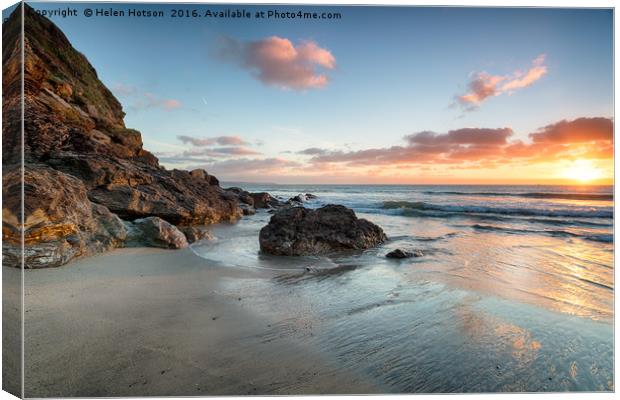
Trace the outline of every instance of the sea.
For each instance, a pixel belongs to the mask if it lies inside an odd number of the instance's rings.
[[[213,240],[192,244],[192,252],[208,261],[208,268],[233,268],[241,270],[247,279],[229,280],[223,290],[249,298],[254,312],[274,319],[273,330],[262,339],[268,341],[283,337],[322,350],[340,367],[360,374],[386,393],[401,393],[614,391],[613,360],[614,280],[613,186],[310,185],[236,184],[251,192],[265,191],[282,200],[308,192],[318,197],[303,204],[313,209],[329,204],[341,204],[353,209],[359,218],[365,218],[382,227],[389,239],[383,245],[367,250],[316,257],[286,257],[261,254],[258,238],[260,229],[268,223],[271,214],[265,209],[234,224],[222,224],[212,227]],[[399,260],[385,258],[386,253],[396,248],[421,251],[424,256]]]

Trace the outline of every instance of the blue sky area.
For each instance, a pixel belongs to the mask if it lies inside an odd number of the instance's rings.
[[[87,56],[102,80],[121,101],[127,113],[125,125],[141,130],[146,148],[158,154],[168,166],[210,165],[216,169],[235,160],[283,159],[308,165],[310,155],[298,153],[313,147],[325,152],[351,152],[407,145],[402,137],[426,130],[440,134],[463,128],[512,128],[511,140],[529,141],[528,134],[552,123],[584,117],[613,117],[612,10],[596,9],[364,7],[163,5],[128,4],[28,3],[38,10],[77,9],[78,17],[51,17],[78,50]],[[171,9],[196,10],[200,13],[240,8],[251,12],[272,10],[340,13],[342,18],[329,20],[271,19],[171,18]],[[243,146],[247,154],[206,155],[174,164],[174,157],[181,152],[207,149],[208,138],[237,137],[240,143],[213,140],[212,146]],[[84,17],[84,8],[164,11],[164,18],[112,17]],[[261,180],[241,170],[229,173],[231,179]],[[204,140],[200,145],[178,139],[179,135]],[[273,172],[274,180],[287,173]]]

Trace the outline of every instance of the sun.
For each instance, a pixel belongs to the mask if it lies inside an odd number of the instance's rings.
[[[563,176],[568,179],[578,181],[584,183],[590,182],[597,179],[601,178],[603,174],[603,171],[595,167],[590,160],[576,160],[568,167],[563,171]]]

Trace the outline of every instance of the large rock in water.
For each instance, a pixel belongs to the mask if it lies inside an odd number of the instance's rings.
[[[122,245],[126,237],[125,226],[119,217],[111,213],[106,207],[91,202],[88,198],[86,188],[79,179],[47,167],[27,168],[24,173],[24,243],[25,268],[57,267],[79,256],[89,255]],[[20,215],[14,211],[20,209],[21,197],[14,195],[21,190],[21,175],[18,168],[3,173],[3,265],[20,266]]]
[[[29,236],[30,261],[32,266],[54,266],[64,263],[78,255],[101,251],[117,243],[117,239],[108,239],[95,232],[112,217],[133,220],[151,217],[158,217],[174,225],[202,225],[235,220],[242,216],[239,197],[222,189],[217,179],[203,170],[185,171],[164,169],[154,155],[143,148],[140,132],[125,127],[121,104],[99,79],[95,70],[85,57],[73,48],[63,33],[48,19],[38,14],[29,5],[24,5],[24,35],[22,49],[21,24],[21,7],[17,8],[3,25],[3,180],[13,181],[14,176],[5,176],[6,172],[19,167],[23,147],[25,169],[39,186],[32,193],[45,193],[44,197],[25,196],[26,210],[52,212],[44,225],[46,234]],[[56,200],[65,192],[75,193],[70,200],[81,205],[75,213],[70,212],[71,202],[66,208],[69,227],[58,228],[64,211],[46,210],[42,202]],[[9,220],[19,214],[20,190],[5,194],[15,208],[4,206]],[[12,259],[19,251],[18,244],[8,240],[6,247],[8,256],[5,264],[19,266],[19,257]],[[25,124],[22,144],[21,123],[22,98],[25,112]],[[54,176],[70,183],[67,188],[60,187]],[[25,93],[21,96],[21,66]],[[86,222],[80,223],[78,215]],[[70,234],[65,228],[76,232]]]
[[[259,235],[260,247],[263,252],[278,255],[317,255],[346,250],[359,250],[373,247],[385,241],[387,237],[380,227],[367,220],[357,218],[354,211],[341,205],[328,205],[315,210],[301,207],[285,208],[281,209],[272,216],[268,225],[262,228]]]
[[[266,208],[264,209],[273,208],[277,208],[283,205],[278,199],[272,197],[269,193],[265,192],[258,192],[256,193],[250,193],[251,198],[252,196],[254,207],[257,208]]]

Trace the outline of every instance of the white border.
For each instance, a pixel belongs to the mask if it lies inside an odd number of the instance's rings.
[[[509,7],[549,7],[568,8],[577,7],[600,8],[616,8],[613,0],[592,0],[588,1],[578,0],[505,0],[501,1],[477,0],[460,1],[448,0],[376,0],[372,1],[368,0],[338,0],[334,1],[326,0],[301,1],[299,0],[279,1],[237,0],[228,2],[220,1],[200,1],[156,0],[146,1],[140,0],[125,1],[123,2],[140,3],[193,3],[266,4],[303,4],[326,5],[363,5],[432,6]],[[447,396],[468,399],[475,399],[479,398],[491,400],[508,399],[516,399],[524,396],[528,399],[551,399],[555,400],[574,399],[615,399],[615,393],[608,394],[602,393],[571,393],[535,394],[510,393],[508,394],[469,394],[447,395],[385,395],[373,396],[373,398],[387,399],[396,396],[403,399],[421,400],[443,398]],[[614,99],[618,89],[618,83],[615,79],[618,68],[615,62],[616,47],[618,42],[618,33],[615,27],[615,14],[614,16]],[[618,331],[615,327],[614,321],[614,382],[617,386],[617,375],[619,363],[618,356],[615,351],[615,344],[618,338]],[[339,400],[355,398],[362,398],[367,396],[302,396],[306,399],[317,400],[327,397]],[[0,0],[0,4],[3,9],[17,3],[10,0]],[[0,390],[0,400],[14,399],[14,396]],[[252,399],[262,400],[271,399],[271,396],[252,396]],[[615,157],[614,164],[614,180],[619,161]],[[248,395],[244,397],[226,397],[230,399],[247,399]],[[614,195],[616,199],[619,193],[614,184]],[[59,2],[93,2],[68,0]],[[616,310],[618,303],[618,296],[614,297]],[[183,397],[169,397],[166,399],[183,399]],[[130,399],[148,399],[145,397],[133,397]],[[614,101],[614,115],[616,115],[616,105]],[[22,272],[22,294],[24,281]],[[616,287],[615,276],[614,272],[614,287]],[[23,311],[23,296],[22,298],[22,315]],[[614,212],[618,211],[614,205]],[[614,237],[616,232],[614,227]]]

